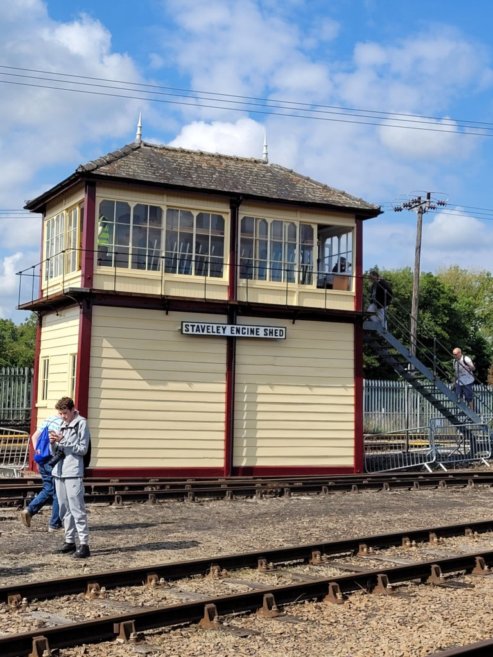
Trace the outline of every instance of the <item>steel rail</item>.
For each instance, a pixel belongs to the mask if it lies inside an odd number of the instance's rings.
[[[493,473],[464,473],[427,475],[397,476],[353,476],[304,478],[299,480],[291,478],[284,480],[280,479],[248,480],[189,480],[155,481],[151,479],[137,481],[133,480],[114,481],[110,479],[98,481],[85,480],[86,502],[114,502],[115,494],[130,500],[142,501],[169,498],[192,499],[196,496],[203,497],[260,496],[264,494],[325,493],[339,491],[409,489],[455,486],[493,485]],[[41,482],[16,484],[10,483],[0,484],[0,501],[22,501],[37,493],[41,487]]]
[[[243,568],[257,568],[260,560],[274,564],[297,562],[305,563],[313,561],[315,553],[319,553],[320,558],[345,554],[364,553],[376,549],[382,549],[421,542],[436,542],[442,538],[493,531],[493,520],[429,527],[382,534],[377,534],[325,542],[321,542],[227,555],[219,555],[198,559],[164,563],[122,570],[116,570],[37,582],[17,583],[0,587],[0,602],[8,603],[13,598],[30,600],[54,598],[58,596],[82,593],[86,592],[89,585],[96,583],[107,588],[126,587],[140,585],[152,574],[167,581],[208,574],[213,566],[223,570],[235,570]]]
[[[360,590],[390,592],[390,585],[411,581],[443,583],[443,573],[472,572],[481,564],[489,566],[493,563],[493,551],[486,551],[383,569],[373,570],[336,577],[327,577],[284,586],[270,587],[245,593],[212,597],[203,601],[139,610],[95,620],[34,631],[0,638],[0,654],[4,657],[26,657],[38,653],[43,654],[38,648],[49,650],[83,644],[114,640],[116,635],[128,636],[129,625],[132,633],[181,624],[188,624],[209,618],[223,615],[250,612],[266,606],[267,596],[271,596],[270,608],[301,601],[326,598],[335,602],[340,601],[340,597]],[[210,614],[211,605],[214,609],[214,615]]]
[[[438,652],[431,653],[428,657],[491,657],[493,654],[493,639],[489,639],[482,641],[473,643],[464,646],[441,650]]]

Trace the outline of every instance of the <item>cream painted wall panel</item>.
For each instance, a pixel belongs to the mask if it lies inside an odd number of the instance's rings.
[[[182,321],[191,320],[189,314],[140,309],[98,307],[94,307],[90,383],[90,409],[91,427],[98,438],[95,467],[182,467],[196,465],[222,468],[224,447],[225,341],[221,339],[183,336],[180,331]],[[196,315],[196,321],[221,322],[226,318],[215,315]]]
[[[40,347],[40,359],[49,358],[48,398],[41,401],[41,394],[42,388],[41,384],[42,368],[40,368],[38,384],[38,397],[37,401],[38,411],[38,424],[47,417],[55,413],[54,406],[58,399],[68,394],[69,378],[69,354],[77,353],[78,347],[79,319],[79,306],[59,311],[43,317]]]
[[[234,466],[261,466],[274,465],[297,466],[352,466],[354,461],[354,337],[352,324],[297,321],[294,325],[288,321],[271,319],[264,324],[287,327],[287,340],[274,341],[246,339],[237,341],[237,380],[235,402],[235,441]],[[242,323],[255,323],[242,317]]]

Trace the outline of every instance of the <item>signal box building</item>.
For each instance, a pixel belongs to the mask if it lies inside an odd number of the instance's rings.
[[[25,206],[42,216],[42,261],[21,274],[21,308],[38,313],[33,425],[52,413],[55,402],[64,395],[73,396],[80,412],[88,418],[93,440],[90,475],[205,476],[349,473],[363,470],[362,351],[362,222],[381,213],[378,207],[267,161],[175,149],[139,141],[79,167],[73,174]]]

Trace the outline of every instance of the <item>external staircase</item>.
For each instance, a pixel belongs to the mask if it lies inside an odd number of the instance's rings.
[[[482,417],[463,402],[458,399],[455,392],[441,379],[447,377],[445,372],[438,372],[432,361],[431,368],[419,359],[401,342],[379,322],[369,319],[364,322],[363,327],[365,331],[365,341],[380,360],[388,365],[426,399],[437,411],[453,425],[460,426],[471,423],[477,425],[483,422]]]

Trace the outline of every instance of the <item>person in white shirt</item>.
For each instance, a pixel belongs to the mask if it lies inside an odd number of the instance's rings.
[[[472,410],[473,408],[473,391],[472,387],[475,380],[474,372],[475,367],[470,357],[463,355],[461,348],[457,347],[453,349],[453,358],[455,391],[459,400],[463,399]]]

